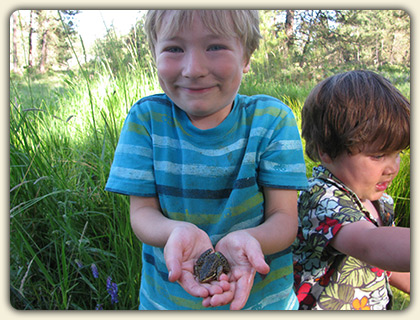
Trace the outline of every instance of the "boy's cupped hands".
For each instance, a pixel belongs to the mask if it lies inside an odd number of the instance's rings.
[[[208,236],[204,231],[193,225],[186,224],[185,226],[174,229],[170,236],[164,249],[164,256],[169,272],[168,279],[172,282],[176,281],[190,294],[194,296],[203,298],[203,307],[214,307],[230,304],[230,310],[239,310],[244,307],[248,299],[253,284],[255,273],[267,274],[270,269],[264,259],[264,255],[258,241],[244,230],[233,232],[227,235],[218,242],[215,249],[223,253],[231,266],[231,270],[228,275],[222,274],[217,281],[213,281],[209,283],[201,283],[194,277],[194,265],[199,256],[206,250],[213,247]]]

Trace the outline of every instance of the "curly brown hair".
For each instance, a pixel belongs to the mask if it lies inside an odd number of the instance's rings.
[[[387,153],[406,149],[410,144],[410,102],[386,78],[374,72],[363,70],[357,70],[338,74],[330,77],[321,82],[311,91],[304,104],[302,111],[302,135],[306,142],[306,153],[313,161],[320,161],[319,152],[327,154],[332,160],[345,152],[352,154],[362,152],[365,148],[373,146],[379,152]]]

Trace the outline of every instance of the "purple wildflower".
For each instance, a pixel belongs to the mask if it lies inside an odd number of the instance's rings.
[[[75,261],[77,266],[79,267],[77,268],[83,268],[83,264],[80,260],[76,259]]]
[[[112,282],[112,278],[110,276],[107,278],[106,285],[107,291],[109,294],[111,298],[111,304],[118,303],[118,286],[116,283]]]
[[[109,275],[106,281],[106,286],[108,292],[111,288],[112,280],[112,279]]]
[[[94,277],[94,278],[98,278],[99,277],[99,273],[97,268],[95,264],[93,263],[92,262],[91,267],[92,273]]]
[[[103,308],[102,304],[97,304],[95,310],[103,310]]]

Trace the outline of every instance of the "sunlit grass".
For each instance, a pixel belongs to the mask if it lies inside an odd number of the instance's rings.
[[[105,185],[118,137],[126,114],[131,104],[140,98],[158,91],[158,84],[146,76],[138,78],[116,78],[109,75],[104,68],[96,79],[88,80],[92,98],[90,102],[86,80],[79,74],[73,73],[63,74],[52,79],[40,79],[30,82],[25,79],[11,79],[10,110],[10,221],[11,304],[18,309],[94,309],[98,306],[107,309],[136,309],[138,305],[138,292],[141,267],[141,247],[131,231],[128,214],[128,198],[103,191]],[[120,298],[118,304],[112,304],[105,286],[109,275],[118,286]],[[89,269],[93,262],[98,268],[100,277],[95,279]],[[142,83],[147,77],[148,83]]]
[[[395,310],[403,310],[409,307],[410,305],[410,295],[403,292],[393,287],[391,287],[394,297],[394,304],[392,309]]]

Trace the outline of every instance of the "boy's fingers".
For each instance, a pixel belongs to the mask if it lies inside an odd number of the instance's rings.
[[[248,247],[246,254],[249,262],[252,266],[257,272],[262,274],[266,274],[270,271],[270,267],[269,266],[265,261],[264,256],[262,252],[260,247],[254,247],[256,248],[251,248],[251,250],[250,251]]]
[[[177,266],[171,266],[170,268],[168,263],[168,271],[169,269],[168,275],[168,279],[170,282],[174,282],[178,280],[180,278],[181,272],[180,268],[175,267]]]
[[[252,273],[248,276],[244,276],[240,279],[237,281],[236,285],[235,294],[233,298],[233,300],[230,306],[231,311],[232,310],[241,310],[245,305],[248,299],[253,283],[253,278],[255,274],[255,273],[256,272]]]
[[[209,291],[203,286],[196,281],[190,272],[186,271],[183,271],[181,277],[178,282],[184,289],[185,290],[190,294],[197,297],[205,298],[209,296]]]
[[[172,282],[177,281],[181,276],[181,263],[179,259],[173,253],[171,254],[165,254],[165,260],[168,271],[168,280]]]
[[[259,257],[249,257],[249,260],[251,264],[256,271],[261,274],[265,274],[269,273],[270,269],[269,265],[265,262],[264,257],[257,256]]]
[[[211,307],[211,298],[213,297],[209,296],[205,298],[204,298],[202,302],[203,307]]]
[[[225,305],[230,303],[234,297],[234,292],[231,290],[227,291],[224,291],[223,293],[212,296],[210,300],[210,305],[211,307],[215,307]]]

